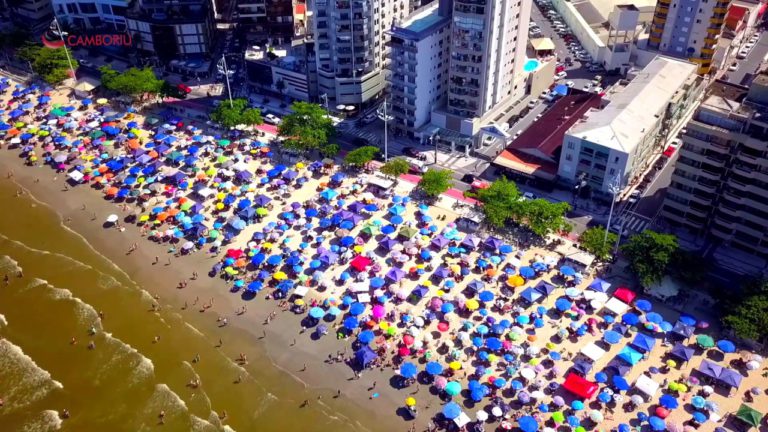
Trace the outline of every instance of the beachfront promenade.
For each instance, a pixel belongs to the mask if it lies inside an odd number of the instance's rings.
[[[4,82],[4,146],[20,154],[27,165],[58,171],[71,188],[89,188],[114,204],[114,214],[94,215],[109,229],[136,230],[168,251],[157,260],[180,260],[199,253],[216,257],[210,268],[200,269],[198,277],[224,281],[210,286],[251,302],[271,302],[300,319],[294,343],[308,347],[333,339],[350,350],[311,369],[343,368],[364,387],[372,405],[385,395],[399,401],[390,414],[447,429],[592,430],[671,430],[761,427],[767,401],[763,359],[707,332],[708,324],[690,315],[659,313],[653,302],[631,289],[578,272],[553,251],[537,248],[522,250],[515,240],[468,233],[458,228],[451,195],[431,203],[419,202],[412,181],[395,181],[344,170],[331,161],[307,161],[287,166],[275,161],[271,144],[239,131],[213,133],[175,118],[152,123],[140,113],[120,111],[104,100],[72,100],[61,94]],[[370,375],[388,377],[371,383]]]

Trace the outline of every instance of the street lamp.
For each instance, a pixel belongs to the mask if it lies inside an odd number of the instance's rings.
[[[328,97],[327,93],[322,93],[324,94],[319,95],[319,99],[324,102],[323,107],[324,105],[327,114],[329,114],[328,101]]]
[[[72,78],[77,80],[75,70],[64,38],[64,33],[61,29],[58,20],[54,15],[53,23],[55,26],[55,30],[62,42],[64,50],[70,69]]]
[[[218,72],[223,74],[225,76],[226,80],[228,95],[230,104],[230,108],[233,108],[233,102],[231,92],[229,76],[234,73],[228,70],[225,56],[223,55],[221,59],[217,64],[217,68]]]
[[[381,119],[384,123],[384,161],[387,162],[388,160],[388,122],[395,117],[388,115],[387,110],[388,101],[385,99],[381,106],[377,109],[376,113],[379,119]]]
[[[617,194],[621,191],[621,172],[614,177],[612,184],[609,185],[609,191],[612,195],[612,200],[609,213],[607,224],[605,232],[603,246],[607,241],[608,235],[611,225],[611,221],[612,217]]]

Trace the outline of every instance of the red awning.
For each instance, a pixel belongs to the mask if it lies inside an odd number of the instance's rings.
[[[564,388],[579,397],[585,399],[589,399],[594,396],[598,389],[598,385],[596,383],[589,381],[582,377],[573,373],[569,373],[563,385]]]
[[[625,287],[620,287],[614,292],[613,296],[624,302],[624,303],[631,304],[634,299],[638,296],[631,290]]]
[[[359,255],[350,262],[350,266],[351,266],[356,270],[360,272],[364,271],[372,263],[371,259],[361,255]]]

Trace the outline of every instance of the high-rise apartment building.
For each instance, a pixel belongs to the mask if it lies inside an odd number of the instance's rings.
[[[441,0],[419,9],[402,21],[393,26],[390,32],[390,72],[388,82],[391,107],[389,114],[394,117],[391,126],[394,131],[410,138],[415,138],[418,129],[430,122],[432,109],[445,102],[448,84],[448,70],[450,54],[450,6],[446,0]],[[444,3],[442,8],[438,3]]]
[[[294,5],[292,0],[237,0],[237,18],[238,27],[261,39],[268,40],[272,46],[290,42],[294,34]],[[299,5],[304,8],[303,2]]]
[[[90,30],[115,31],[126,31],[127,26],[125,17],[128,5],[128,0],[94,0],[83,2],[68,0],[53,0],[52,2],[54,13],[62,26],[69,29],[86,31]]]
[[[318,93],[328,100],[330,104],[340,104],[364,106],[384,90],[388,55],[388,31],[396,20],[401,20],[410,13],[409,0],[313,0],[308,3],[308,8],[312,12],[311,31],[313,37],[317,70]]]
[[[658,0],[651,25],[648,46],[665,54],[681,58],[685,58],[699,66],[698,73],[705,74],[709,72],[712,66],[715,51],[728,11],[730,0]]]
[[[211,2],[204,0],[180,0],[176,1],[154,0],[137,0],[127,11],[126,15],[128,30],[132,36],[134,45],[139,50],[158,57],[161,61],[168,61],[176,59],[203,59],[210,55],[210,51],[214,30],[214,22]]]
[[[481,118],[495,107],[507,100],[513,100],[521,97],[524,91],[524,86],[516,82],[515,76],[521,73],[525,59],[525,52],[532,0],[453,0],[451,39],[451,52],[447,108],[448,114],[462,118]]]
[[[28,31],[32,34],[39,34],[48,29],[53,18],[52,8],[50,0],[16,0],[7,2],[12,22],[18,27]]]
[[[768,152],[768,75],[764,72],[757,76],[749,88],[719,81],[710,85],[703,102],[687,125],[681,138],[683,142],[661,213],[668,223],[687,231],[712,245],[740,250],[763,259],[768,259]]]

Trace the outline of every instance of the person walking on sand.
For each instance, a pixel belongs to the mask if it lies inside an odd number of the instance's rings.
[[[3,279],[5,287],[6,286],[8,286],[10,281],[8,274],[5,274]]]
[[[164,410],[161,410],[158,415],[159,423],[160,425],[164,424],[165,412]]]
[[[153,265],[158,263],[159,261],[159,256],[155,256],[154,259]]]

